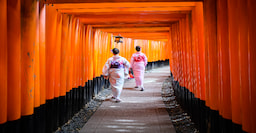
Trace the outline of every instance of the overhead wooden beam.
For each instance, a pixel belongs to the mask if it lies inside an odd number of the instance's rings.
[[[186,16],[187,15],[183,13],[167,14],[117,14],[111,13],[113,14],[99,15],[88,14],[84,15],[86,14],[75,15],[75,17],[82,18],[88,18],[93,19],[91,18],[96,19],[103,18],[114,19],[112,18],[119,19],[124,19],[129,18],[138,19],[142,19],[147,18],[145,19],[154,18],[164,19],[173,18],[185,18]]]
[[[120,33],[122,34],[118,33],[113,33],[113,35],[117,35],[119,34],[124,37],[128,38],[139,39],[146,39],[150,40],[155,39],[168,39],[169,32],[158,32],[160,33],[156,32],[150,32],[152,33],[145,32],[142,32],[138,33]]]
[[[116,24],[121,23],[125,24],[138,23],[155,23],[170,22],[174,22],[180,20],[180,18],[173,18],[163,19],[165,20],[156,18],[139,19],[133,18],[124,19],[108,18],[99,18],[95,19],[85,18],[79,18],[80,22],[84,23],[85,24]]]
[[[45,0],[45,3],[50,3],[48,4],[57,3],[108,3],[112,2],[110,3],[126,2],[145,2],[145,0]],[[205,0],[147,0],[147,2],[202,2]]]
[[[126,8],[130,8],[139,7],[143,8],[154,7],[180,7],[191,6],[195,6],[195,3],[197,2],[121,2],[119,3],[74,3],[58,4],[54,4],[55,7],[59,9],[76,9],[74,8],[83,9],[88,9],[105,8],[121,8],[119,7]]]
[[[162,11],[189,11],[193,9],[193,6],[181,7],[176,6],[174,7],[153,7],[145,8],[141,7],[129,8],[90,8],[76,9],[78,8],[74,9],[59,9],[60,12],[65,13],[82,13],[86,12],[88,13],[105,12],[110,12],[114,14],[114,13],[119,12],[137,12],[141,11],[145,12]]]
[[[132,28],[135,27],[133,28],[138,27],[169,27],[172,25],[170,24],[166,24],[162,23],[164,24],[124,24],[126,25],[122,24],[116,24],[102,25],[92,25],[93,28],[114,28],[112,27],[119,28],[125,28],[130,27]]]
[[[110,33],[116,33],[114,32],[124,33],[128,33],[143,32],[169,32],[170,28],[171,27],[138,27],[136,28],[97,28],[100,29],[102,31]]]

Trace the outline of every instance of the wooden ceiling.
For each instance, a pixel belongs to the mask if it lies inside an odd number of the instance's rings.
[[[63,13],[72,14],[80,19],[81,22],[85,24],[91,25],[95,28],[101,29],[101,30],[115,35],[119,34],[124,37],[132,38],[137,39],[162,40],[167,41],[170,29],[170,25],[178,21],[182,18],[186,17],[196,5],[196,2],[202,2],[202,0],[151,0],[47,0],[44,2],[54,5],[59,11]]]

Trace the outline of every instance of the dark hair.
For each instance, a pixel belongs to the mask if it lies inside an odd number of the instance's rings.
[[[142,49],[141,48],[140,46],[136,46],[135,50],[136,48],[136,52],[137,50],[138,52]]]
[[[115,55],[119,53],[119,49],[115,48],[113,48],[112,51],[113,54]]]

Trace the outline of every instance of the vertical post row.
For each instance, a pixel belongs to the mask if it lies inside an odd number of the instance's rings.
[[[1,108],[0,113],[0,124],[2,124],[6,122],[7,120],[7,0],[1,0],[0,3],[0,30],[1,28],[0,37],[0,47],[1,45],[0,52],[0,76],[0,104]],[[1,132],[1,128],[0,130]]]
[[[199,85],[198,88],[199,89],[198,93],[198,98],[202,98],[200,99],[205,100],[205,49],[204,38],[204,34],[203,11],[203,4],[201,3],[197,3],[195,8],[197,20],[197,27],[198,37],[197,35],[198,43],[198,48],[199,68],[200,68],[198,78]]]
[[[239,11],[237,15],[238,15],[239,21],[239,27],[237,27],[239,31],[238,36],[239,36],[238,40],[239,46],[239,58],[240,64],[239,62],[240,72],[240,91],[237,93],[240,93],[241,99],[241,105],[242,110],[240,115],[242,116],[242,129],[245,131],[250,132],[251,126],[250,117],[251,117],[250,113],[249,99],[250,101],[249,95],[250,93],[248,87],[249,89],[249,70],[248,53],[248,49],[249,45],[248,40],[248,15],[247,4],[247,0],[239,0],[237,4],[239,5],[238,10]]]
[[[8,115],[8,121],[18,120],[21,116],[21,34],[21,30],[20,23],[16,23],[21,21],[20,20],[20,0],[15,0],[17,1],[7,1],[7,22],[8,22],[7,26],[8,50],[8,93]]]
[[[69,19],[68,15],[64,14],[63,16],[62,23],[63,27],[62,25],[62,34],[61,39],[62,37],[61,47],[61,51],[60,55],[61,53],[60,66],[60,96],[65,96],[67,91],[67,80],[68,66],[67,68],[68,62],[68,57],[67,53],[68,49],[67,50],[69,41],[68,39],[69,33],[70,32],[69,29]]]
[[[56,98],[60,96],[60,70],[61,64],[60,66],[61,62],[61,51],[62,35],[62,14],[58,13],[57,15],[56,32],[56,37],[55,48],[56,46],[55,51],[55,58],[56,56],[55,62],[56,60],[55,65],[55,78],[54,93],[54,97]]]
[[[255,15],[256,9],[256,1],[254,0],[248,0],[247,6],[248,8],[248,20],[249,40],[248,38],[249,44],[248,52],[249,54],[249,87],[250,107],[251,113],[250,111],[251,116],[250,121],[252,125],[251,126],[251,132],[256,132],[256,128],[255,124],[256,118],[256,105],[255,107],[256,99],[256,61],[255,63],[256,57],[256,37],[255,39],[256,33],[256,27],[255,23],[256,19],[256,13]]]
[[[35,56],[34,65],[35,63],[34,68],[34,86],[35,92],[34,107],[36,108],[40,106],[40,71],[39,56],[40,58],[39,53],[39,1],[37,1],[36,6],[36,34],[35,41],[34,52]]]
[[[217,46],[216,38],[217,34],[216,15],[216,0],[209,0],[205,1],[205,8],[204,6],[205,11],[205,45],[207,45],[207,50],[208,56],[207,54],[206,58],[208,61],[208,73],[205,74],[209,76],[205,79],[208,80],[209,85],[208,83],[207,89],[209,90],[209,101],[208,101],[210,106],[209,107],[214,110],[218,110],[218,102],[219,98],[218,93],[218,69],[218,60],[217,51],[218,53]]]
[[[232,103],[231,101],[232,115],[232,121],[237,124],[241,124],[242,118],[240,114],[241,114],[241,109],[240,104],[241,106],[240,87],[240,74],[241,69],[239,64],[241,63],[239,60],[239,39],[238,41],[239,35],[239,31],[237,27],[238,25],[239,27],[239,21],[237,16],[238,14],[238,9],[237,11],[238,5],[238,0],[228,0],[228,18],[229,26],[228,24],[229,36],[229,51],[230,67],[230,71],[231,91],[231,95]]]
[[[36,4],[37,4],[36,0],[31,0],[27,1],[23,0],[21,2],[21,12],[22,10],[21,19],[21,37],[22,35],[21,42],[21,78],[21,108],[21,115],[25,116],[26,115],[32,115],[34,110],[34,73],[35,51],[36,25]]]
[[[221,115],[226,119],[231,119],[231,96],[230,77],[229,57],[229,48],[228,29],[228,17],[227,4],[227,0],[218,0],[217,3],[217,39],[219,55],[219,81],[220,87],[219,85],[220,91],[220,99],[219,97],[220,111],[219,109],[220,115]]]
[[[46,8],[46,23],[45,27],[46,39],[46,43],[45,47],[46,57],[45,61],[46,63],[46,99],[49,100],[53,99],[54,98],[55,72],[55,68],[56,58],[55,53],[56,49],[55,45],[56,41],[56,25],[57,17],[56,10],[53,6],[49,5],[47,5]]]
[[[46,36],[45,32],[46,16],[46,6],[45,8],[44,4],[40,3],[39,6],[39,17],[40,15],[39,22],[39,54],[40,72],[40,101],[41,105],[44,105],[46,101],[46,70],[45,53],[45,36]]]

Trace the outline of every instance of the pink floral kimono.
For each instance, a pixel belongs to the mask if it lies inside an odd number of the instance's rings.
[[[144,74],[145,68],[147,64],[147,57],[145,56],[146,55],[140,52],[137,52],[133,54],[131,58],[131,68],[132,68],[136,83],[136,87],[142,87],[140,88],[144,89],[143,84],[144,78]]]

